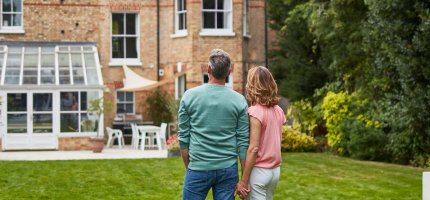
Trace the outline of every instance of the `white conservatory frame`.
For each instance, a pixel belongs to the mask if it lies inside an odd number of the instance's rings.
[[[93,137],[99,135],[103,135],[103,120],[99,120],[98,125],[98,132],[82,132],[81,114],[78,115],[78,125],[80,132],[60,132],[61,117],[60,106],[62,98],[60,95],[63,92],[79,92],[79,96],[83,92],[97,92],[98,99],[103,97],[103,82],[97,49],[94,43],[58,42],[8,42],[0,41],[0,62],[0,82],[0,95],[1,99],[0,112],[0,134],[2,150],[43,149],[58,149],[58,138],[67,137]],[[47,113],[52,113],[52,133],[41,133],[33,134],[33,112],[36,112],[34,102],[32,101],[34,93],[52,94],[52,111]],[[27,114],[27,127],[26,131],[17,133],[9,133],[8,114],[14,115],[14,111],[8,111],[8,93],[12,96],[16,93],[26,94]],[[54,71],[55,69],[55,84],[44,84],[40,81],[43,68],[41,58],[42,52],[42,48],[55,48]],[[11,47],[17,48],[18,47],[22,48],[21,57],[19,84],[10,84],[4,83],[8,73],[8,54]],[[28,70],[29,76],[37,76],[37,80],[37,84],[23,84],[25,48],[38,49],[37,65]],[[69,66],[69,77],[70,83],[61,85],[59,77],[59,54],[67,54]],[[84,80],[81,84],[74,84],[74,78],[79,76],[83,76]],[[79,63],[72,66],[72,53]],[[14,71],[15,77],[18,68],[9,71]],[[86,102],[88,107],[89,96],[87,96]],[[79,104],[79,114],[81,111],[81,105]],[[34,72],[37,66],[37,75]],[[47,71],[53,70],[48,67]],[[99,119],[104,119],[102,115]],[[63,77],[67,77],[66,73]],[[25,128],[24,124],[21,128]],[[79,62],[79,55],[81,59]],[[43,114],[45,112],[38,112]]]

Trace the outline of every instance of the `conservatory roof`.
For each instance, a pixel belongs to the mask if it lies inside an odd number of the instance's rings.
[[[22,42],[0,41],[0,86],[54,86],[102,86],[103,82],[100,67],[97,50],[95,43],[69,42]]]

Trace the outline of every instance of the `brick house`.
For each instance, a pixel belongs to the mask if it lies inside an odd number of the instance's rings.
[[[120,1],[106,0],[0,0],[0,95],[1,99],[0,114],[0,144],[2,150],[26,149],[48,149],[71,150],[89,148],[89,138],[96,135],[96,131],[85,127],[83,122],[96,120],[88,112],[88,103],[91,99],[102,97],[114,103],[117,113],[141,114],[147,120],[145,99],[151,90],[142,90],[142,82],[131,82],[132,76],[156,82],[160,88],[179,98],[187,88],[191,88],[207,82],[206,66],[209,52],[214,48],[222,48],[231,55],[234,71],[228,78],[227,86],[243,94],[247,69],[253,66],[264,64],[266,58],[265,43],[265,31],[264,0],[124,0]],[[111,126],[115,115],[104,115],[104,121],[98,124],[102,133],[104,126]]]

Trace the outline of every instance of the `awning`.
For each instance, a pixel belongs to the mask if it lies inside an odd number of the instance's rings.
[[[128,67],[125,65],[123,65],[124,75],[125,73],[125,78],[123,81],[124,87],[118,90],[125,91],[130,91],[128,92],[135,91],[139,91],[150,90],[168,83],[170,79],[166,79],[162,81],[156,81],[144,78],[133,71]],[[187,72],[184,72],[186,71],[175,74],[174,78],[184,75]]]

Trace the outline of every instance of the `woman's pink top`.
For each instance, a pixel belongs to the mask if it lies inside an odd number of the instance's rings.
[[[257,104],[253,106],[249,107],[249,115],[259,120],[261,124],[261,131],[259,144],[259,148],[254,166],[263,168],[267,168],[271,169],[280,166],[281,160],[281,152],[282,130],[282,126],[286,121],[284,113],[282,109],[278,106],[268,107]]]

